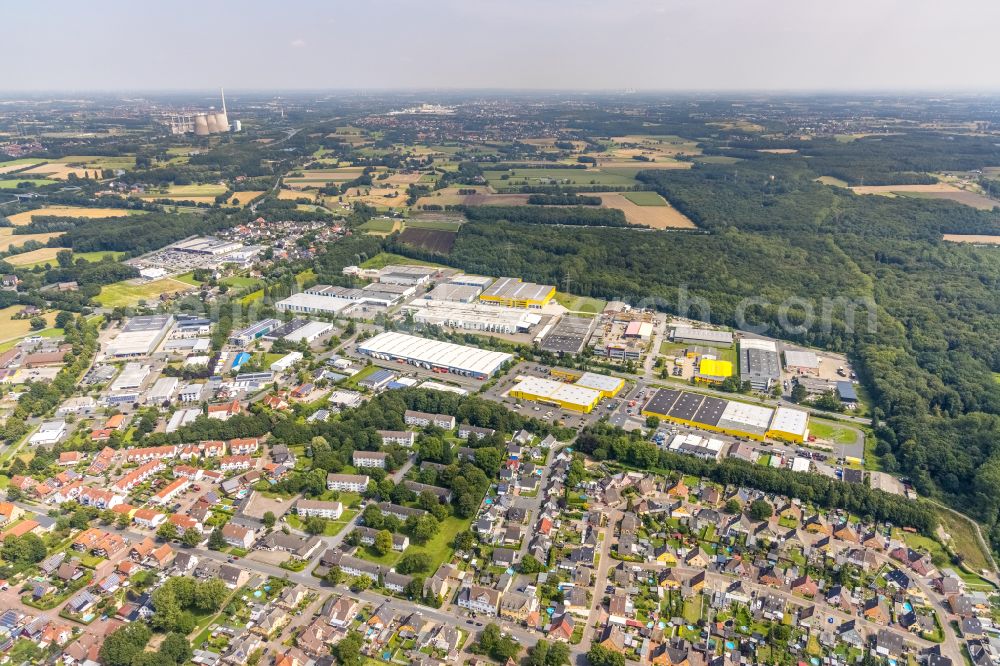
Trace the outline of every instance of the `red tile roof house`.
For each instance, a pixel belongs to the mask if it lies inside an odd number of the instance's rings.
[[[243,411],[239,400],[233,400],[232,402],[219,405],[209,405],[207,409],[207,417],[220,420],[227,420],[233,416],[240,414]]]

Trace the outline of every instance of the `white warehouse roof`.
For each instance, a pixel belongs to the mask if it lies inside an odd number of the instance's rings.
[[[621,378],[592,372],[585,372],[574,384],[580,387],[594,389],[608,393],[613,393],[621,388],[624,382]]]
[[[777,352],[777,346],[775,342],[770,340],[747,338],[743,337],[740,341],[740,349],[755,349],[770,352]]]
[[[304,326],[285,336],[284,339],[289,341],[296,342],[303,341],[310,342],[323,335],[333,329],[333,325],[327,322],[311,321]]]
[[[528,376],[519,380],[511,389],[523,392],[530,395],[574,405],[594,405],[601,397],[600,391],[585,387],[532,376]]]
[[[784,354],[786,367],[799,367],[813,369],[818,369],[820,361],[817,355],[813,352],[809,351],[785,350]]]
[[[363,353],[371,355],[383,355],[388,358],[400,358],[413,362],[448,368],[460,372],[481,375],[492,375],[505,363],[513,359],[512,354],[485,350],[472,347],[428,339],[396,332],[384,332],[359,344],[358,349]]]
[[[800,435],[804,438],[807,434],[808,422],[808,413],[803,410],[786,407],[778,407],[775,411],[769,430],[774,431]]]
[[[347,307],[358,302],[342,298],[302,293],[296,293],[276,303],[275,306],[277,310],[282,311],[288,310],[294,312],[315,312],[338,313]]]
[[[735,401],[728,401],[719,422],[720,426],[725,422],[742,426],[751,431],[758,431],[764,434],[772,420],[773,410],[769,408]]]
[[[708,329],[695,328],[688,326],[677,326],[674,330],[673,335],[675,339],[697,340],[712,343],[730,345],[733,339],[732,333],[728,331],[723,331]]]

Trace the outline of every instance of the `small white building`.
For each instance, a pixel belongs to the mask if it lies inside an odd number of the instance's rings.
[[[30,445],[53,445],[60,441],[66,434],[67,430],[65,421],[59,420],[43,422],[29,440]]]
[[[294,351],[287,354],[270,365],[270,370],[276,373],[284,372],[303,359],[303,353],[296,351]]]

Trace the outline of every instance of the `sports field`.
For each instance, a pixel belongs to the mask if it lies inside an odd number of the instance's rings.
[[[192,289],[192,285],[170,278],[163,278],[158,280],[138,284],[125,281],[103,286],[100,293],[95,299],[99,304],[106,307],[129,306],[135,305],[142,301],[157,301],[160,295],[174,293]]]
[[[36,216],[56,216],[90,218],[101,218],[118,217],[136,214],[144,214],[145,211],[121,209],[117,208],[97,208],[66,206],[48,206],[34,210],[22,212],[9,216],[8,220],[15,226],[27,224]]]

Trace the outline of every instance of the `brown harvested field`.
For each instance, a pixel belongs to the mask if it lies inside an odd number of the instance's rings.
[[[61,236],[63,232],[56,232],[52,233],[31,234],[19,235],[4,235],[0,236],[0,252],[7,252],[10,248],[23,246],[28,241],[36,241],[42,243],[47,243],[49,239]],[[12,264],[12,258],[10,258]]]
[[[471,206],[488,205],[527,205],[530,195],[526,194],[492,194],[482,193],[484,194],[466,195],[464,203]]]
[[[459,205],[465,203],[469,195],[459,194],[459,190],[475,190],[478,195],[489,193],[489,189],[485,187],[457,186],[450,186],[433,192],[428,195],[418,199],[415,206],[418,209],[426,205],[435,205],[442,206]]]
[[[782,155],[780,154],[794,154],[800,152],[796,149],[780,148],[776,148],[774,149],[758,149],[757,152]]]
[[[41,160],[23,162],[20,160],[15,160],[14,163],[0,166],[0,174],[5,174],[25,169],[41,162]]]
[[[308,199],[311,201],[315,201],[317,196],[317,192],[312,190],[308,191],[294,190],[283,188],[278,192],[278,198],[281,200],[291,200],[293,201],[302,198]]]
[[[39,165],[22,172],[28,174],[45,175],[52,179],[61,180],[67,179],[70,174],[74,174],[81,178],[87,175],[88,170],[76,167],[71,167],[64,163],[54,162]]]
[[[622,210],[629,224],[644,225],[654,229],[696,229],[696,225],[688,218],[671,206],[640,206],[627,199],[622,193],[609,193],[607,194],[599,194],[602,200],[602,206]]]
[[[404,243],[440,254],[449,254],[455,242],[456,232],[418,228],[406,228],[400,235],[399,240]]]
[[[407,195],[405,191],[401,189],[395,189],[355,188],[351,188],[344,195],[344,202],[348,204],[359,202],[378,207],[400,207],[405,206],[407,199]],[[368,190],[368,194],[363,193]]]
[[[949,242],[988,245],[1000,245],[1000,235],[975,235],[953,234],[944,234],[942,239]]]
[[[47,206],[42,208],[15,214],[8,217],[11,223],[16,226],[28,224],[36,216],[56,216],[90,218],[98,218],[121,217],[134,214],[140,214],[144,212],[114,208],[92,208],[68,206]]]
[[[236,205],[233,200],[238,200],[240,206],[245,206],[247,205],[256,198],[264,194],[264,191],[243,191],[241,192],[236,192],[227,202],[228,205]]]
[[[977,193],[960,189],[947,183],[934,183],[936,184],[916,185],[864,186],[856,186],[849,189],[858,194],[871,194],[892,197],[905,196],[941,199],[946,199],[981,210],[991,210],[996,206],[1000,206],[1000,202],[994,200]]]
[[[383,181],[378,181],[391,184],[391,185],[404,187],[410,184],[417,183],[421,178],[423,174],[419,173],[396,173],[389,176]]]
[[[13,266],[19,266],[33,264],[39,262],[50,261],[54,261],[58,252],[67,248],[59,248],[47,247],[28,252],[14,255],[5,258],[5,260]]]
[[[340,183],[349,181],[359,177],[362,173],[364,167],[341,167],[336,169],[306,170],[296,171],[292,173],[301,173],[301,176],[286,176],[283,182],[287,185],[307,185],[315,187],[321,187],[328,183]]]
[[[844,188],[848,188],[849,186],[847,182],[841,179],[831,176],[822,176],[815,179],[816,181],[827,185]]]

